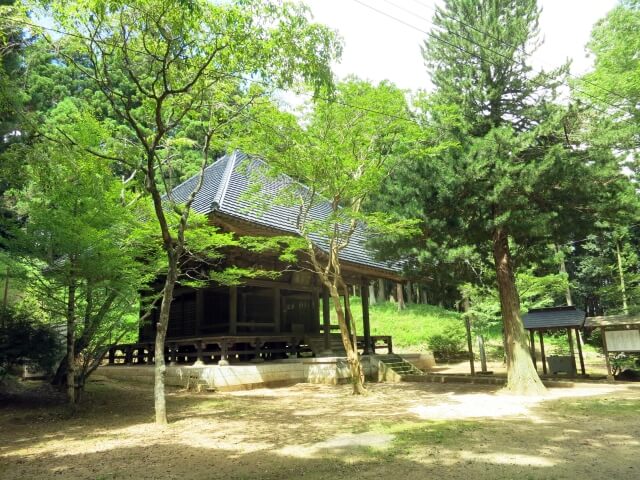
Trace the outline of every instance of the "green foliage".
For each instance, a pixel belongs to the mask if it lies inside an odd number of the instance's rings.
[[[347,246],[356,230],[365,229],[371,234],[404,236],[415,232],[415,221],[363,208],[409,147],[407,142],[417,134],[416,125],[408,120],[410,114],[403,92],[394,86],[385,82],[378,85],[352,78],[337,85],[331,101],[321,98],[309,105],[300,121],[292,115],[280,111],[272,105],[259,105],[252,110],[252,118],[257,126],[247,131],[246,137],[239,140],[239,145],[246,151],[254,152],[267,160],[268,167],[256,174],[274,179],[286,175],[295,181],[281,182],[281,188],[272,196],[258,197],[259,191],[250,192],[249,196],[256,203],[262,202],[283,204],[299,210],[296,228],[306,242],[306,247],[317,273],[321,273],[328,264],[332,271],[339,271],[339,252]],[[329,256],[322,261],[314,253],[316,247],[321,247]],[[301,182],[306,187],[302,189],[297,182]],[[253,182],[257,189],[260,182]]]
[[[9,371],[12,366],[25,365],[50,373],[59,359],[61,353],[62,335],[50,326],[36,321],[25,312],[18,311],[12,308],[0,309],[0,379]]]
[[[585,306],[586,311],[591,315],[597,315],[623,313],[623,299],[620,280],[620,272],[617,260],[616,244],[620,249],[622,272],[625,283],[625,296],[631,313],[640,310],[640,269],[638,259],[638,247],[640,243],[640,236],[637,228],[618,228],[613,232],[606,232],[599,235],[591,235],[575,246],[572,255],[568,257],[568,270],[573,282],[575,295],[578,302]]]
[[[152,256],[147,264],[141,261],[134,232],[138,231],[137,220],[125,204],[122,189],[108,162],[89,153],[83,148],[54,140],[58,129],[70,128],[85,145],[99,146],[108,134],[98,121],[66,99],[49,112],[41,128],[45,136],[29,148],[25,168],[28,180],[23,189],[6,192],[5,198],[22,220],[11,227],[9,236],[3,243],[23,266],[26,288],[19,303],[35,300],[45,315],[48,324],[73,328],[75,353],[81,379],[88,375],[101,359],[106,345],[137,329],[137,315],[132,319],[130,314],[137,306],[137,291],[157,273],[147,267],[154,264]],[[149,244],[148,238],[139,243]]]
[[[538,8],[535,0],[500,0],[488,4],[466,0],[449,0],[439,7],[434,19],[433,37],[426,40],[423,50],[426,63],[436,89],[432,95],[419,95],[413,103],[418,109],[417,119],[429,135],[448,146],[439,156],[416,155],[406,157],[388,179],[375,203],[405,218],[420,218],[422,235],[408,240],[382,239],[381,250],[387,257],[404,259],[409,274],[418,280],[424,279],[429,289],[451,308],[458,301],[460,284],[471,283],[482,289],[494,267],[491,249],[495,231],[508,233],[516,270],[523,271],[552,256],[546,245],[581,239],[606,222],[633,223],[637,200],[633,185],[622,172],[625,160],[613,154],[610,147],[594,141],[585,132],[586,115],[582,110],[564,107],[558,100],[557,86],[565,80],[566,67],[535,75],[530,66],[530,55],[538,44]],[[558,271],[557,265],[544,264],[534,275],[544,277]]]
[[[564,303],[564,298],[568,285],[567,275],[559,273],[555,274],[539,275],[532,268],[516,274],[516,284],[520,295],[521,307],[524,313],[533,308],[548,307]],[[472,320],[474,330],[479,333],[485,334],[501,323],[501,317],[500,302],[495,288],[485,285],[476,285],[468,283],[461,286],[462,296],[470,300],[470,309],[464,314]]]
[[[620,2],[605,18],[599,21],[593,29],[591,39],[587,46],[594,59],[594,70],[577,82],[582,92],[575,92],[576,97],[607,111],[607,116],[598,115],[592,118],[593,128],[589,131],[598,141],[621,148],[623,158],[629,151],[632,155],[622,160],[638,175],[637,160],[637,149],[640,144],[640,113],[637,106],[640,101],[640,60],[637,55],[640,45],[640,4],[635,0],[626,0]]]
[[[432,305],[422,304],[409,304],[404,310],[398,311],[396,304],[389,302],[375,304],[370,306],[371,335],[393,335],[394,349],[398,351],[411,352],[429,352],[429,338],[435,335],[442,335],[445,330],[454,330],[462,326],[461,316],[456,312]],[[351,297],[350,301],[353,315],[357,326],[358,332],[362,332],[362,313],[360,297]]]
[[[442,333],[431,335],[428,339],[428,344],[435,357],[439,359],[449,360],[456,355],[465,350],[466,333],[464,328],[460,322],[459,324],[450,325],[444,328]]]

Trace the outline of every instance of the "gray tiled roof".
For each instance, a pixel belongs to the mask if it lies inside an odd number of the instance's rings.
[[[296,207],[269,202],[285,185],[289,185],[293,180],[288,177],[268,178],[261,174],[252,175],[257,169],[268,166],[262,160],[251,158],[240,152],[236,151],[222,157],[205,169],[202,187],[191,206],[195,211],[202,214],[208,214],[215,212],[286,233],[298,234],[298,230],[296,226],[298,211]],[[395,264],[375,260],[373,254],[365,246],[367,238],[364,228],[359,227],[353,235],[350,244],[340,253],[340,258],[345,261],[398,274],[400,269]],[[197,176],[194,176],[173,189],[172,196],[176,202],[184,202],[196,186]],[[248,201],[246,194],[255,181],[260,182],[260,206]],[[326,202],[314,206],[309,216],[321,219],[330,213],[330,205]],[[315,245],[326,251],[327,241],[318,235],[312,235]]]
[[[573,306],[564,306],[562,307],[555,307],[535,309],[531,309],[528,313],[523,316],[524,329],[564,328],[582,327],[585,320],[585,315],[584,311],[578,310]]]

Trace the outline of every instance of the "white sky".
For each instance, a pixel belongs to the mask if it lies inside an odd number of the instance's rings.
[[[390,80],[401,88],[414,90],[429,87],[429,80],[423,64],[420,46],[427,35],[367,8],[353,0],[305,0],[306,4],[310,7],[316,21],[337,30],[344,40],[344,49],[341,63],[335,66],[335,73],[341,78],[348,74],[354,74],[359,77],[377,82],[386,79]],[[590,68],[591,60],[586,57],[585,47],[594,23],[616,5],[617,0],[539,0],[542,10],[540,21],[541,36],[545,41],[532,60],[534,67],[548,69],[558,67],[568,58],[573,60],[572,73],[581,74]],[[394,4],[429,20],[433,15],[433,6],[437,0],[360,0],[423,30],[430,30],[430,23],[398,8]]]

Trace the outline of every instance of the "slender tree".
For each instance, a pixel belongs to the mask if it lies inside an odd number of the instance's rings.
[[[351,373],[354,394],[365,394],[363,371],[356,347],[357,332],[349,301],[350,292],[342,270],[342,252],[352,243],[354,235],[362,235],[364,231],[401,235],[411,229],[412,221],[394,221],[394,217],[378,212],[367,212],[364,207],[372,195],[391,172],[401,153],[409,148],[411,134],[417,129],[409,119],[409,111],[403,92],[391,84],[383,83],[375,86],[355,78],[339,84],[333,100],[320,99],[309,108],[308,115],[300,124],[294,117],[272,109],[256,111],[253,118],[258,126],[253,132],[249,147],[267,160],[269,166],[265,174],[272,176],[287,175],[289,179],[272,200],[295,207],[298,212],[295,222],[298,232],[304,241],[311,268],[328,291],[335,310]],[[301,187],[295,181],[301,182],[305,187]]]
[[[114,131],[117,141],[108,152],[92,150],[98,156],[112,158],[140,174],[145,190],[151,198],[159,227],[166,259],[165,281],[160,305],[155,346],[155,409],[157,424],[166,424],[164,347],[174,287],[178,278],[180,260],[185,254],[185,233],[189,224],[191,205],[202,184],[202,174],[214,151],[220,148],[222,130],[263,93],[263,89],[251,88],[250,78],[264,79],[263,85],[284,86],[298,80],[308,81],[316,87],[330,81],[329,63],[334,57],[336,46],[334,35],[325,28],[309,23],[304,7],[290,4],[272,5],[265,2],[223,2],[154,0],[129,2],[109,1],[88,1],[78,5],[55,1],[50,3],[52,15],[60,29],[72,35],[63,40],[73,42],[82,54],[82,62],[69,54],[63,58],[88,77],[109,107],[127,128]],[[173,199],[163,173],[168,161],[175,154],[176,138],[184,137],[181,130],[188,118],[193,132],[187,143],[192,151],[199,152],[199,174],[188,199]],[[171,219],[168,212],[175,212],[177,218]]]
[[[100,334],[106,331],[125,333],[123,316],[132,312],[137,302],[137,291],[145,281],[144,266],[136,260],[137,252],[130,240],[130,233],[134,227],[134,218],[120,201],[120,187],[108,163],[77,147],[44,140],[33,145],[26,161],[29,181],[23,189],[12,194],[14,211],[22,220],[10,233],[8,242],[3,242],[25,266],[29,281],[27,294],[36,298],[52,324],[62,326],[66,334],[66,354],[58,370],[57,380],[66,385],[68,401],[72,407],[77,402],[87,377],[99,363],[105,351],[99,349],[108,343],[104,340],[96,342]],[[60,104],[53,112],[52,119],[41,128],[46,131],[74,116],[73,128],[77,136],[96,146],[104,137],[98,122],[79,114],[70,100]],[[128,327],[135,329],[137,321]]]

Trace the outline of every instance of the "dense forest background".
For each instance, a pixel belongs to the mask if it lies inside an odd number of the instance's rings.
[[[71,352],[82,379],[92,371],[109,343],[135,339],[141,310],[139,292],[163,274],[170,227],[189,224],[185,248],[176,257],[177,283],[194,280],[179,271],[189,253],[198,250],[216,255],[231,239],[201,232],[204,220],[179,210],[167,216],[167,233],[154,219],[154,193],[165,193],[235,147],[273,159],[306,155],[308,171],[291,162],[282,164],[294,178],[316,181],[320,192],[332,187],[321,183],[328,174],[356,179],[345,162],[321,163],[342,146],[368,139],[367,148],[386,170],[358,184],[363,216],[381,213],[397,222],[410,221],[418,228],[376,236],[371,245],[382,259],[402,260],[409,283],[400,288],[380,282],[373,285],[378,300],[420,302],[468,312],[479,325],[499,322],[512,292],[524,308],[571,304],[591,315],[640,312],[640,214],[637,191],[640,117],[640,1],[624,0],[595,26],[588,48],[595,61],[593,71],[578,79],[563,65],[550,72],[534,72],[527,61],[539,40],[536,0],[480,2],[449,0],[438,11],[422,49],[434,91],[405,92],[386,82],[377,85],[355,78],[335,81],[329,64],[339,58],[341,45],[336,33],[310,22],[304,8],[290,5],[252,9],[245,1],[207,7],[200,2],[133,2],[130,12],[117,2],[96,2],[95,8],[103,17],[86,17],[64,2],[24,3],[2,0],[0,27],[0,265],[3,325],[22,325],[18,338],[4,336],[5,359],[17,358],[68,328],[74,329]],[[294,87],[307,101],[305,115],[281,108],[278,94]],[[216,40],[220,49],[199,78],[198,50]],[[501,260],[512,266],[515,287],[499,276]],[[173,33],[154,23],[154,12],[162,12]],[[267,20],[260,26],[250,21],[257,10]],[[356,131],[349,131],[349,120],[365,118]],[[184,93],[171,88],[185,79]],[[205,17],[211,29],[196,26]],[[225,33],[211,40],[214,27]],[[143,139],[158,137],[152,148]],[[277,17],[278,31],[268,23]],[[166,47],[165,60],[155,58]],[[176,240],[185,231],[175,227]]]

